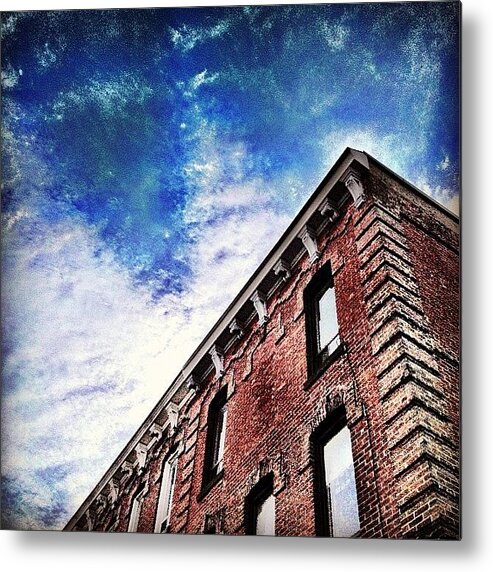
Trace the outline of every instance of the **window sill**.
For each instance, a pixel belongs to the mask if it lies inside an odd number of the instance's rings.
[[[223,479],[224,471],[223,469],[214,476],[208,479],[204,484],[200,492],[197,497],[197,501],[203,500],[210,490],[214,487],[216,483]]]
[[[340,342],[340,343],[334,350],[323,362],[310,376],[304,384],[303,387],[306,391],[315,384],[315,383],[330,366],[347,350],[343,341]]]

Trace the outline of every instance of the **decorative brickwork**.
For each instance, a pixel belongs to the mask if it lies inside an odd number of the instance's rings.
[[[283,236],[189,361],[144,424],[67,526],[67,530],[127,531],[134,494],[144,489],[138,531],[154,532],[163,465],[171,451],[178,460],[168,531],[174,533],[246,534],[246,499],[263,478],[273,479],[276,535],[315,536],[319,519],[320,469],[315,461],[313,436],[341,411],[350,432],[356,489],[360,537],[411,538],[456,538],[460,537],[459,500],[459,266],[458,219],[368,155],[347,149]],[[323,366],[309,376],[307,360],[307,320],[304,294],[314,275],[329,262],[337,309],[337,346]],[[204,464],[208,457],[209,407],[220,390],[227,412],[222,468],[204,487]]]

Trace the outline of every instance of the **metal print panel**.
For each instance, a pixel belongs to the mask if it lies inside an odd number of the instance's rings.
[[[2,269],[2,521],[4,529],[373,538],[460,538],[459,373],[459,94],[460,4],[453,1],[67,11],[2,13],[2,150],[3,172]]]

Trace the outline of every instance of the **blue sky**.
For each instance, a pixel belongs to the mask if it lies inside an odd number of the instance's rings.
[[[346,145],[365,150],[453,210],[457,210],[459,167],[458,4],[446,2],[188,9],[3,13],[2,17],[3,161],[2,212],[2,332],[3,340],[2,459],[4,524],[16,528],[60,529],[102,475],[200,341],[280,235]]]

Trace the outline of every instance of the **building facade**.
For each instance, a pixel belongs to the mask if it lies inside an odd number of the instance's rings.
[[[460,538],[459,476],[460,402],[459,370],[460,324],[459,222],[455,216],[367,154],[348,148],[220,319],[191,356],[181,373],[68,524],[66,530],[130,531],[205,534],[411,538]]]

